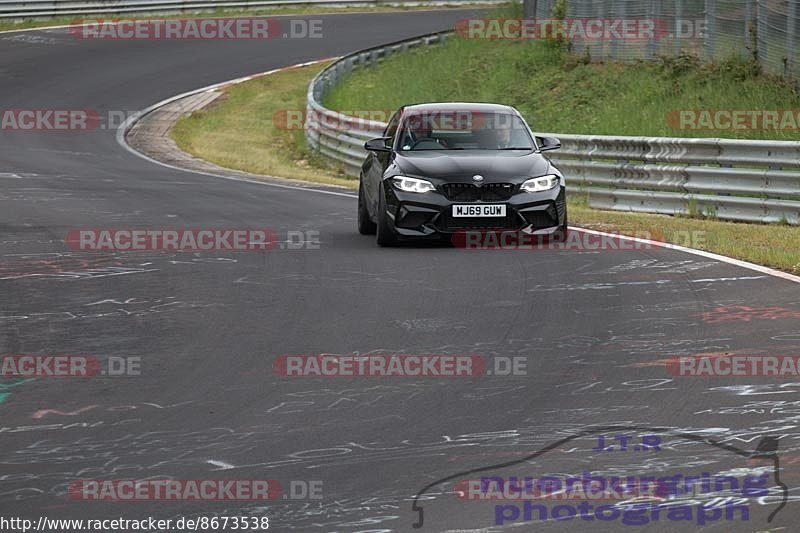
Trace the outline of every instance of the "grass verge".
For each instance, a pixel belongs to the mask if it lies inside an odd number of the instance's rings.
[[[743,260],[800,275],[800,232],[799,228],[783,225],[762,225],[647,214],[597,210],[578,202],[570,202],[569,209],[570,223],[581,227],[626,235],[661,235],[664,241]]]
[[[457,36],[441,45],[390,56],[375,67],[356,70],[326,98],[325,104],[332,109],[395,109],[403,104],[432,101],[485,101],[511,105],[520,110],[534,130],[560,133],[682,137],[722,137],[752,139],[800,140],[800,124],[784,123],[786,130],[765,130],[743,129],[732,130],[680,129],[677,111],[685,110],[800,110],[800,91],[777,78],[762,74],[754,62],[735,56],[723,62],[705,65],[689,55],[631,64],[590,62],[551,42],[465,39]],[[790,113],[781,118],[793,118]]]
[[[208,107],[178,121],[170,134],[182,150],[222,166],[256,174],[282,176],[328,184],[351,186],[356,182],[341,171],[332,170],[319,161],[306,144],[303,130],[281,127],[287,122],[279,117],[287,111],[304,111],[307,87],[310,80],[325,64],[319,64],[280,72],[226,88],[222,97]]]
[[[212,106],[179,121],[171,134],[181,149],[223,166],[260,174],[267,174],[340,185],[355,189],[358,182],[326,167],[323,162],[310,153],[301,130],[288,130],[277,127],[273,117],[284,110],[304,110],[307,86],[311,79],[323,66],[317,65],[278,73],[227,88],[225,97]],[[574,194],[570,201],[570,219],[572,224],[608,232],[632,235],[663,235],[666,241],[689,246],[779,269],[800,275],[800,230],[789,226],[734,223],[715,220],[596,210],[588,207],[584,199]]]

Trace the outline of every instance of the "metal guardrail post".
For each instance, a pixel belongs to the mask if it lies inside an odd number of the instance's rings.
[[[754,37],[755,27],[754,23],[755,21],[755,0],[745,0],[745,22],[743,40],[744,38],[745,49],[750,52],[751,57],[753,57],[757,47]]]
[[[537,10],[537,0],[523,0],[523,16],[529,19],[536,18]]]
[[[682,29],[684,13],[683,4],[683,0],[676,0],[675,5],[675,17],[673,23],[673,31],[675,47],[675,51],[674,52],[676,55],[681,53],[682,45]]]
[[[650,21],[654,23],[661,12],[660,0],[649,0],[648,11],[648,17]],[[646,53],[646,57],[649,59],[656,57],[656,37],[654,32],[648,39]]]
[[[784,66],[784,77],[788,79],[793,77],[794,73],[795,60],[794,56],[795,52],[796,28],[797,12],[798,14],[797,0],[790,0],[787,7],[788,11],[787,16],[786,39],[786,52]]]
[[[705,0],[705,26],[706,28],[704,37],[705,41],[705,59],[709,61],[713,60],[716,52],[715,47],[715,29],[716,23],[715,16],[717,11],[716,4],[716,0]]]

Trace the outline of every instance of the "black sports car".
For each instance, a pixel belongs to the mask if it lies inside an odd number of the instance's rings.
[[[538,235],[563,236],[568,228],[564,177],[541,153],[560,147],[560,140],[550,137],[535,137],[518,111],[511,107],[493,104],[447,103],[429,103],[401,107],[392,117],[382,137],[366,141],[365,146],[369,153],[361,169],[358,203],[358,229],[361,234],[377,234],[378,245],[386,246],[406,238],[441,238],[467,231],[515,231]]]

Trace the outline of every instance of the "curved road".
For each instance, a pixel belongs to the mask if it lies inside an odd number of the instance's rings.
[[[350,196],[225,180],[161,167],[132,155],[116,143],[113,128],[89,132],[0,132],[0,354],[87,354],[99,357],[141,357],[141,376],[0,380],[0,517],[127,518],[229,515],[269,516],[276,531],[414,531],[411,499],[426,486],[424,531],[567,529],[617,531],[620,520],[524,523],[510,506],[460,501],[444,478],[470,479],[470,470],[520,476],[583,472],[671,473],[732,472],[769,458],[748,457],[764,436],[779,436],[780,480],[796,499],[800,378],[676,378],[667,372],[667,358],[702,353],[799,354],[800,294],[795,283],[736,266],[667,249],[474,252],[430,246],[382,249],[355,231],[355,200]],[[324,39],[259,41],[78,41],[62,29],[0,34],[0,101],[5,109],[95,109],[104,117],[109,111],[134,111],[176,94],[224,80],[446,28],[466,13],[445,12],[312,16],[324,20]],[[77,253],[63,244],[67,232],[76,228],[211,228],[319,231],[319,249],[280,249],[264,253]],[[526,360],[525,373],[457,378],[287,378],[275,374],[271,363],[282,354],[473,354],[494,365],[515,357]],[[295,496],[271,502],[81,501],[67,496],[73,480],[152,479],[274,479]],[[772,478],[770,495],[751,500],[749,520],[696,522],[662,518],[647,530],[792,531],[800,514],[792,502],[767,524],[783,493]],[[596,434],[560,444],[530,460],[527,455],[571,435],[605,425],[623,426],[602,434],[661,435],[662,450],[598,451]],[[304,498],[300,486],[321,481],[322,499]],[[713,437],[715,443],[691,441],[683,434]]]

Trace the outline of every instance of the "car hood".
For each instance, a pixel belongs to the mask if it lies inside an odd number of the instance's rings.
[[[454,181],[471,181],[473,176],[477,174],[482,175],[487,182],[494,182],[540,176],[552,171],[549,162],[540,154],[532,152],[506,151],[449,151],[432,150],[402,154],[398,153],[395,162],[400,172],[414,176],[446,179]]]

